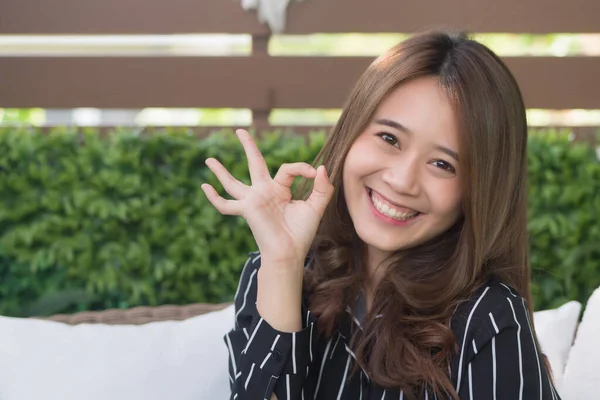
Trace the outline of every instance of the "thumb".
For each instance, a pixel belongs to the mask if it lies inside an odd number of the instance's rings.
[[[317,168],[317,173],[315,178],[312,192],[306,202],[312,207],[322,216],[328,203],[329,203],[334,191],[334,187],[330,182],[324,165],[322,165]]]

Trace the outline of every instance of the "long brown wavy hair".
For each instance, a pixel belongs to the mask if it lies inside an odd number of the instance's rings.
[[[353,331],[352,342],[357,358],[354,371],[362,367],[374,382],[385,388],[403,389],[407,398],[417,398],[428,387],[439,396],[458,398],[448,374],[449,364],[457,349],[457,341],[449,325],[454,309],[494,276],[516,289],[528,302],[532,314],[529,285],[528,244],[526,229],[526,157],[527,127],[524,103],[516,81],[503,62],[493,52],[464,33],[452,33],[437,30],[415,35],[394,47],[373,62],[359,79],[346,102],[342,113],[315,162],[326,166],[335,191],[322,220],[311,251],[313,266],[306,271],[304,289],[311,311],[317,315],[319,332],[330,338],[340,324],[347,322],[346,306],[354,304],[367,279],[364,263],[365,246],[356,233],[345,202],[342,175],[344,160],[352,144],[368,125],[381,101],[399,85],[420,77],[435,76],[452,103],[459,121],[461,164],[460,179],[464,188],[461,217],[449,230],[427,242],[392,255],[389,266],[376,291],[362,331]]]

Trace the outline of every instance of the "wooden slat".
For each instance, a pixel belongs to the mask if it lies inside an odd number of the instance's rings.
[[[598,20],[600,13],[600,2],[596,0],[503,0],[499,1],[465,0],[427,0],[409,1],[387,0],[307,0],[301,3],[289,2],[287,33],[334,32],[413,32],[429,27],[444,26],[478,32],[549,33],[555,32],[578,33],[589,33],[600,32],[600,24]]]
[[[265,110],[273,108],[339,108],[356,80],[373,58],[367,57],[279,57],[255,56],[251,57],[203,57],[75,58],[47,58],[25,57],[0,59],[0,107],[23,107],[61,108],[84,107],[113,108],[172,107],[226,107]],[[560,58],[547,57],[505,59],[520,83],[528,108],[579,108],[600,109],[600,80],[597,75],[600,70],[600,57],[582,57]]]
[[[409,1],[387,0],[305,0],[301,2],[292,1],[288,11],[288,27],[285,33],[300,34],[319,32],[412,32],[426,27],[442,25],[482,32],[548,33],[555,32],[582,33],[599,31],[600,2],[596,0],[512,0],[492,1],[470,0],[429,0]],[[0,34],[158,34],[181,33],[240,33],[263,34],[269,30],[257,22],[256,13],[243,11],[239,0],[107,0],[96,1],[75,0],[4,0],[0,17]]]
[[[29,0],[4,0],[0,14],[0,34],[157,34],[200,33],[263,34],[268,33],[268,29],[257,21],[256,14],[244,11],[239,0],[103,0],[96,1],[80,0],[53,0],[49,1]]]
[[[525,100],[526,106],[530,108],[563,109],[600,109],[600,79],[598,79],[598,71],[600,71],[600,57],[568,57],[563,58],[555,57],[515,57],[513,58],[505,58],[506,63],[517,79]]]
[[[110,108],[172,107],[224,107],[262,109],[298,107],[339,107],[351,83],[355,81],[370,60],[366,58],[343,59],[339,58],[273,58],[266,56],[250,57],[209,57],[193,58],[189,57],[77,58],[0,58],[0,107],[32,107],[55,108],[87,107]],[[323,91],[323,82],[328,89]]]

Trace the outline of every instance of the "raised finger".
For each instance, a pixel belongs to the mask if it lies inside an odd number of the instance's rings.
[[[234,178],[224,166],[217,160],[213,158],[208,158],[205,162],[208,167],[215,175],[222,185],[226,192],[236,199],[240,199],[243,195],[244,192],[248,187],[241,182]]]
[[[247,131],[242,129],[236,130],[236,134],[243,147],[248,160],[248,163],[251,181],[254,183],[260,180],[269,179],[270,175],[265,160],[253,139]]]
[[[314,178],[316,175],[316,171],[314,167],[307,163],[301,162],[296,162],[298,163],[282,164],[280,167],[274,179],[274,181],[282,185],[287,187],[291,187],[296,177],[300,176],[308,178]]]
[[[327,172],[324,166],[320,166],[317,170],[312,192],[306,202],[310,205],[322,216],[334,192],[334,188],[327,175]]]
[[[227,215],[241,215],[241,210],[238,201],[232,200],[227,200],[221,197],[216,191],[210,184],[202,184],[201,187],[210,203],[222,214]]]

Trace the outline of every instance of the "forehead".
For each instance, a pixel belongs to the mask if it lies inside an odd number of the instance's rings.
[[[375,113],[374,120],[381,119],[389,119],[400,123],[417,136],[423,139],[455,147],[458,145],[458,121],[454,107],[444,90],[440,85],[436,77],[423,77],[404,83],[392,91],[379,105]]]

